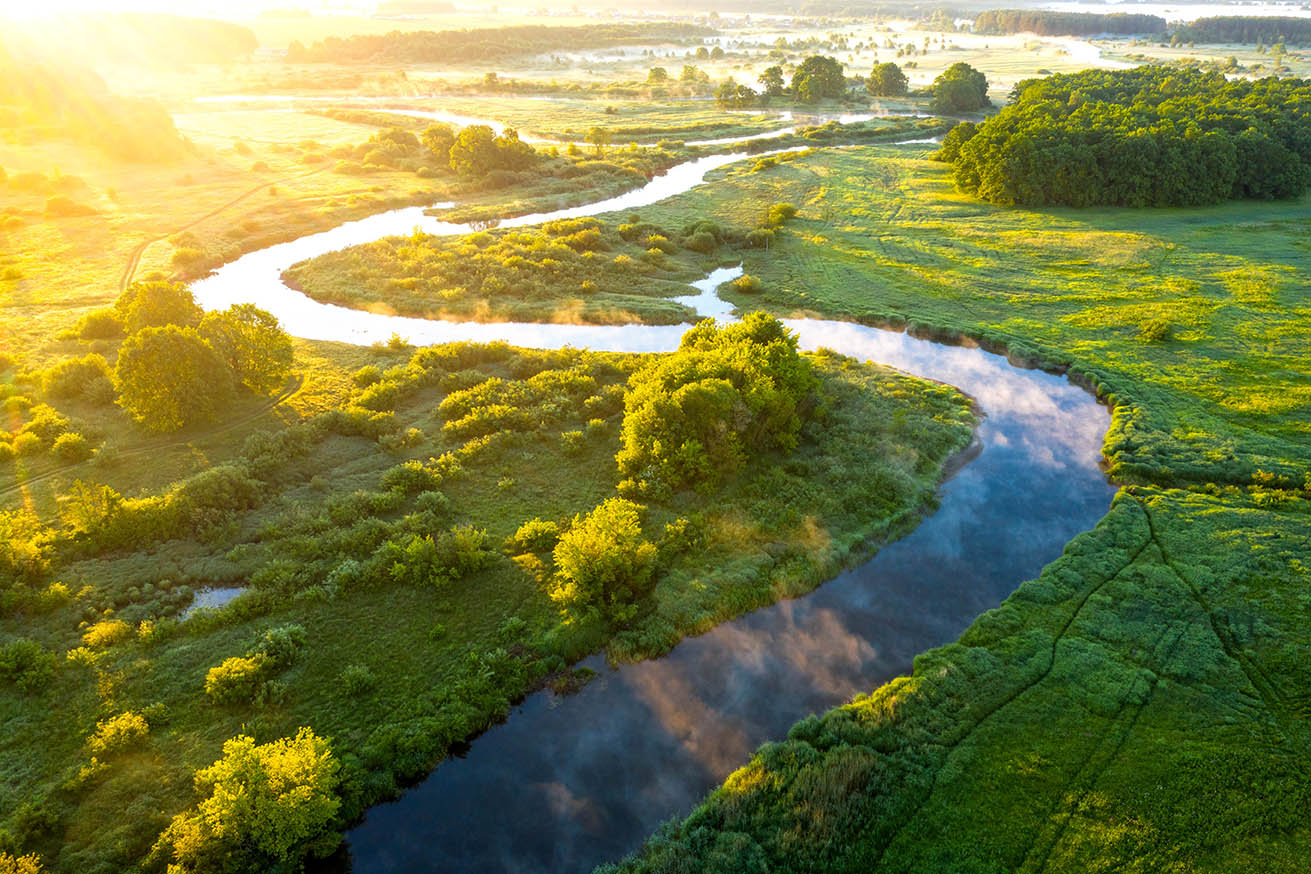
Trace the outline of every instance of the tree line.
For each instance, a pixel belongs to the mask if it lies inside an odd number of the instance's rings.
[[[1304,44],[1311,43],[1311,18],[1242,16],[1222,16],[1201,18],[1177,28],[1174,35],[1182,42],[1208,43],[1287,43]]]
[[[576,51],[622,45],[697,40],[717,33],[712,28],[684,23],[661,22],[657,23],[607,24],[572,26],[519,25],[506,27],[442,31],[393,32],[377,35],[357,35],[346,38],[330,37],[307,47],[298,41],[290,43],[286,58],[289,63],[424,63],[431,62],[458,63],[498,59],[560,51]]]
[[[1065,12],[1036,9],[999,9],[984,11],[975,17],[974,28],[975,33],[995,34],[1032,33],[1045,36],[1107,34],[1127,35],[1134,34],[1161,34],[1167,31],[1167,20],[1154,15],[1121,13],[1106,14]]]
[[[1128,71],[1092,70],[1017,83],[1009,105],[982,124],[962,123],[946,137],[938,158],[953,163],[955,180],[960,190],[999,205],[1136,206],[1202,205],[1243,198],[1271,199],[1300,197],[1311,185],[1311,137],[1308,133],[1308,115],[1311,111],[1311,81],[1296,79],[1227,80],[1222,74],[1145,65]]]

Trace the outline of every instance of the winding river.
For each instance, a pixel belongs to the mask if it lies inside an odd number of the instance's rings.
[[[1057,375],[1022,369],[977,348],[944,345],[836,320],[789,320],[804,348],[826,347],[956,385],[976,398],[986,415],[977,431],[982,450],[940,488],[941,505],[914,532],[807,596],[761,609],[683,642],[664,658],[609,669],[599,655],[584,662],[599,673],[581,692],[564,698],[538,692],[397,801],[372,808],[325,870],[380,872],[580,872],[634,850],[663,820],[682,815],[765,741],[784,737],[791,724],[909,671],[915,654],[955,639],[972,621],[1061,554],[1064,544],[1104,515],[1114,492],[1099,467],[1101,441],[1110,418],[1091,396]],[[250,301],[273,312],[293,334],[313,339],[369,344],[397,333],[417,344],[496,339],[534,347],[584,346],[625,352],[674,349],[685,326],[603,326],[444,322],[376,315],[314,302],[280,282],[280,271],[301,259],[419,227],[430,234],[464,233],[470,227],[433,218],[417,208],[391,211],[240,257],[193,287],[206,309]],[[714,155],[688,162],[629,194],[575,209],[508,219],[502,227],[637,208],[695,187],[711,171],[748,155]],[[739,270],[725,267],[697,284],[699,294],[681,300],[722,319],[730,314],[714,290]]]

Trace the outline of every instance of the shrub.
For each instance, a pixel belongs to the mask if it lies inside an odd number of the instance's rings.
[[[352,376],[352,381],[357,387],[364,388],[372,385],[378,382],[382,379],[382,371],[376,365],[366,365],[355,372]]]
[[[86,340],[97,339],[111,339],[121,336],[124,332],[124,324],[118,312],[111,308],[102,308],[87,313],[79,321],[76,330],[79,337]]]
[[[775,238],[775,234],[774,230],[766,228],[760,228],[748,232],[745,238],[747,245],[753,248],[757,248],[766,249],[773,245]]]
[[[61,460],[70,463],[80,462],[91,457],[93,450],[84,436],[74,432],[69,432],[59,436],[55,441],[52,447],[53,454]]]
[[[45,205],[45,215],[52,217],[80,217],[97,214],[97,210],[87,205],[76,202],[63,195],[56,195],[48,198]]]
[[[1173,332],[1173,325],[1166,319],[1153,319],[1144,322],[1139,327],[1139,337],[1147,342],[1162,342],[1171,339]]]
[[[45,688],[53,677],[56,660],[55,655],[47,650],[36,641],[20,637],[0,647],[0,681],[13,684],[23,691],[29,693],[37,692]]]
[[[425,467],[421,462],[412,460],[395,466],[384,472],[380,483],[383,489],[400,491],[405,494],[413,494],[430,491],[440,484],[441,478],[436,472]]]
[[[83,397],[89,399],[113,398],[112,375],[109,365],[101,355],[90,353],[82,357],[63,360],[42,373],[43,391],[47,396],[65,398]]]
[[[708,232],[702,231],[696,231],[683,240],[684,247],[692,251],[704,254],[709,254],[714,252],[718,245],[714,236]]]
[[[786,202],[779,202],[770,206],[767,212],[766,221],[769,226],[776,227],[795,217],[798,211],[794,204]]]
[[[142,714],[131,711],[126,711],[115,716],[97,723],[96,730],[89,739],[88,744],[93,755],[98,756],[112,755],[130,748],[138,744],[148,736],[150,726],[147,720]]]
[[[643,507],[623,498],[610,498],[586,516],[575,516],[569,530],[561,535],[553,553],[556,570],[551,597],[569,612],[581,615],[597,610],[614,622],[624,622],[636,616],[636,603],[648,594],[652,584],[657,547],[642,538],[640,517]]]
[[[125,640],[130,639],[133,635],[132,627],[127,623],[121,620],[107,619],[98,622],[90,626],[83,634],[83,641],[85,645],[93,649],[103,649]]]
[[[560,537],[560,526],[553,521],[535,518],[522,524],[515,533],[505,540],[505,551],[512,555],[553,551]]]
[[[762,287],[760,281],[757,277],[747,274],[745,274],[733,280],[731,284],[735,291],[742,293],[749,294],[759,293]]]
[[[269,665],[268,657],[258,653],[252,656],[240,657],[230,657],[218,665],[210,668],[205,678],[204,691],[218,704],[230,704],[249,703],[254,700],[265,680]]]
[[[367,666],[356,664],[352,664],[344,668],[340,676],[342,688],[346,695],[352,697],[358,696],[372,690],[376,685],[376,678]]]
[[[264,657],[269,670],[282,670],[293,664],[308,637],[304,627],[298,624],[288,624],[273,628],[265,632],[251,652],[246,655],[252,658]]]

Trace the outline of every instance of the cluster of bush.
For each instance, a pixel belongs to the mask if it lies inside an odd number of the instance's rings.
[[[1004,110],[981,124],[962,123],[946,137],[938,158],[953,163],[955,183],[961,190],[996,204],[1033,206],[1056,205],[1177,206],[1211,204],[1234,198],[1299,198],[1311,185],[1311,139],[1305,136],[1307,115],[1303,107],[1311,93],[1311,82],[1295,79],[1229,80],[1221,74],[1147,66],[1121,71],[1088,71],[1019,82]]]
[[[204,683],[204,692],[216,703],[224,705],[244,705],[276,697],[279,693],[274,677],[292,665],[307,639],[307,633],[301,625],[291,624],[270,629],[242,656],[230,657],[207,671]]]
[[[358,307],[379,301],[406,315],[531,320],[549,319],[557,307],[582,304],[581,317],[603,319],[613,307],[640,311],[645,299],[685,294],[685,282],[693,271],[686,254],[713,254],[728,237],[714,222],[700,221],[674,231],[635,218],[617,227],[593,218],[556,220],[533,228],[483,231],[459,236],[414,235],[388,238],[332,253],[292,266],[285,275],[314,299]],[[680,321],[683,312],[670,308],[671,321]]]

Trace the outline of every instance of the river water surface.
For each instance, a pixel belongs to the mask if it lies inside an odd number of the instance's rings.
[[[955,639],[978,614],[994,606],[1061,553],[1064,544],[1104,515],[1114,491],[1099,468],[1101,441],[1110,418],[1091,396],[1057,375],[1014,367],[1002,356],[842,322],[790,319],[803,348],[825,347],[956,385],[976,398],[985,415],[977,431],[982,451],[940,489],[941,507],[908,536],[808,595],[751,613],[682,643],[661,659],[609,669],[598,656],[584,662],[599,673],[579,694],[561,698],[547,691],[527,697],[509,716],[394,802],[372,808],[328,868],[359,872],[581,872],[631,851],[663,821],[685,813],[764,741],[783,738],[791,724],[909,671],[915,654]],[[370,314],[314,302],[280,282],[281,270],[304,258],[419,227],[430,233],[463,233],[470,227],[432,219],[419,208],[389,212],[244,256],[193,287],[206,309],[250,301],[273,312],[291,333],[308,338],[367,344],[398,333],[416,343],[498,339],[533,347],[577,346],[639,352],[674,349],[685,326],[602,326],[441,322]],[[682,164],[640,190],[590,206],[506,220],[504,226],[636,208],[692,188],[710,171],[746,155],[717,155]],[[729,311],[713,290],[740,270],[726,267],[697,284],[700,295],[682,300],[722,319]]]

